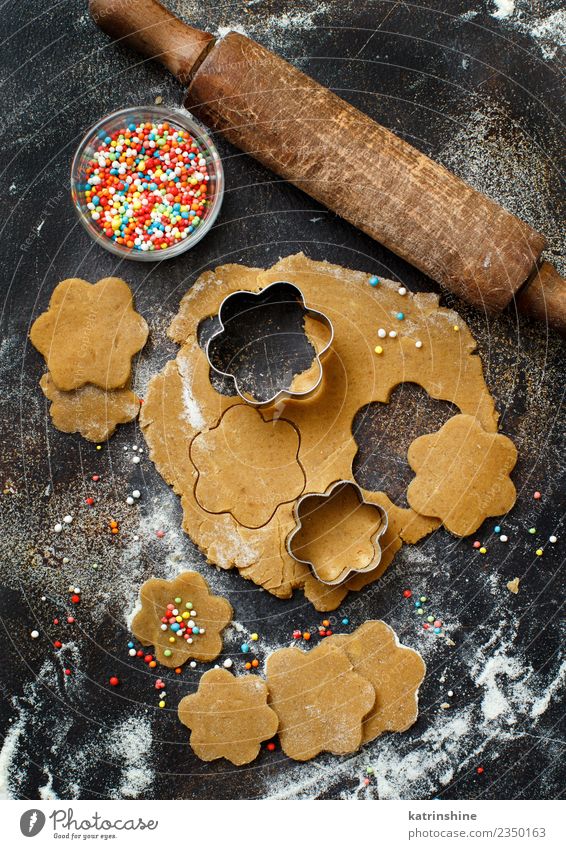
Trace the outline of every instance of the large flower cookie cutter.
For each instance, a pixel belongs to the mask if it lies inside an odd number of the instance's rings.
[[[275,281],[258,292],[252,292],[248,290],[238,290],[230,294],[222,301],[218,313],[219,328],[207,342],[205,351],[208,362],[212,370],[222,377],[231,379],[239,396],[248,404],[257,407],[266,407],[286,399],[305,399],[313,395],[320,386],[323,376],[322,359],[331,347],[334,336],[334,329],[331,320],[323,313],[307,306],[303,293],[299,287],[287,281]],[[305,371],[293,375],[290,385],[279,389],[267,398],[258,399],[249,392],[243,390],[235,373],[225,371],[213,362],[212,349],[226,333],[228,321],[262,304],[267,304],[274,295],[281,298],[275,304],[285,304],[293,301],[298,302],[307,316],[324,325],[329,335],[318,350],[313,338],[305,330],[305,334],[315,349],[315,355],[310,367]],[[226,320],[226,313],[232,313],[230,318]],[[241,303],[241,310],[237,308]]]
[[[366,501],[358,484],[347,479],[334,482],[322,493],[307,493],[298,498],[294,505],[295,527],[287,537],[285,546],[292,559],[310,566],[318,581],[331,586],[342,584],[352,573],[365,574],[376,569],[381,561],[382,552],[379,540],[388,528],[388,514],[380,505]]]

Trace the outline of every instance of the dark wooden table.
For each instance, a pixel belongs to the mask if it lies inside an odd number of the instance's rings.
[[[224,647],[241,670],[241,633],[259,631],[258,654],[292,641],[293,628],[315,628],[322,619],[302,597],[280,602],[232,573],[213,571],[180,530],[180,506],[146,457],[133,466],[131,445],[145,445],[136,425],[124,426],[103,449],[53,430],[38,383],[44,364],[27,340],[30,323],[46,306],[56,282],[68,277],[124,276],[134,288],[138,307],[151,324],[151,340],[137,363],[136,386],[142,396],[149,379],[176,350],[164,333],[181,297],[203,269],[226,262],[264,265],[295,251],[395,278],[413,289],[435,289],[434,283],[218,139],[228,181],[224,206],[215,230],[188,255],[164,264],[120,263],[92,242],[76,221],[69,194],[69,165],[84,130],[105,114],[120,107],[148,102],[181,103],[182,89],[158,67],[110,44],[89,20],[84,0],[44,3],[34,0],[6,0],[1,9],[4,118],[1,127],[3,217],[2,306],[2,571],[3,677],[1,730],[6,739],[2,763],[3,791],[17,797],[255,798],[268,796],[335,798],[551,798],[562,794],[564,782],[559,670],[564,454],[561,426],[565,363],[558,337],[509,313],[494,321],[447,296],[443,301],[459,309],[478,340],[488,383],[501,413],[501,428],[518,444],[517,506],[501,523],[510,541],[502,545],[488,520],[477,536],[488,548],[486,557],[441,529],[417,546],[404,548],[375,590],[350,596],[336,615],[350,618],[349,631],[368,618],[384,618],[428,663],[418,723],[405,735],[380,738],[354,758],[321,757],[307,765],[292,764],[278,750],[239,770],[222,761],[207,765],[194,758],[175,710],[179,697],[195,687],[204,667],[167,676],[167,709],[158,710],[153,671],[128,654],[128,618],[140,583],[152,574],[170,575],[182,567],[198,568],[232,602],[243,631],[230,630]],[[560,1],[516,2],[514,14],[501,17],[505,4],[475,0],[440,2],[260,0],[212,5],[201,0],[177,0],[168,4],[202,29],[239,26],[547,233],[551,258],[560,264],[562,94],[557,43]],[[356,473],[364,486],[385,487],[401,500],[410,475],[405,459],[406,445],[432,421],[439,422],[452,412],[410,387],[401,387],[390,406],[373,405],[355,424],[360,450]],[[442,619],[454,645],[425,633],[402,591],[407,587],[428,597],[430,610]],[[124,499],[135,486],[143,492],[138,506],[128,508]],[[67,513],[75,518],[59,537],[52,528]],[[80,586],[82,601],[73,607],[68,587]],[[118,518],[122,533],[112,539],[106,524]],[[519,576],[519,594],[510,594],[505,583]],[[111,674],[122,679],[117,689],[107,685]],[[363,781],[368,766],[374,770],[368,786]]]

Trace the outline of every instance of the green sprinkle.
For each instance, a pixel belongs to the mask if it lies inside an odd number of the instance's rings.
[[[180,604],[182,601],[181,597],[176,597],[174,600],[174,601],[176,604]]]
[[[173,652],[169,649],[165,649],[164,652],[165,657],[171,657],[172,653]]]
[[[528,533],[534,535],[536,532],[536,528],[532,527],[533,528],[529,528]]]

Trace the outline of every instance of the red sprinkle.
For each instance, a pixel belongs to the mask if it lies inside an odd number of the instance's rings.
[[[477,774],[483,774],[484,772],[484,768],[480,766],[476,769]]]
[[[62,642],[58,640],[55,640],[53,644],[55,648],[59,649],[60,648],[62,647]]]
[[[159,530],[156,532],[156,536],[161,539],[162,538],[165,536],[165,531],[161,530]]]
[[[68,676],[71,675],[71,670],[67,668],[64,670],[64,674]]]
[[[537,491],[535,491],[533,495],[533,498],[536,500],[540,500],[541,498],[541,492]]]
[[[70,624],[72,624],[75,622],[75,618],[72,616],[68,616],[67,618],[67,622]]]
[[[85,503],[89,506],[95,505],[94,504],[94,498],[90,497],[88,497],[85,499]]]
[[[114,687],[119,685],[120,682],[117,676],[111,676],[109,680],[110,685]]]
[[[403,592],[403,596],[406,598],[410,598],[412,595],[412,591],[409,589],[405,589]]]
[[[71,595],[71,599],[72,603],[76,604],[80,602],[80,596],[76,594]]]
[[[92,481],[97,482],[100,480],[100,476],[97,474],[93,474],[91,478]]]
[[[276,748],[276,744],[272,742],[269,742],[266,747],[268,751],[275,751]]]

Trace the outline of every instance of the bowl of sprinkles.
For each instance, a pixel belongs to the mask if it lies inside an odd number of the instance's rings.
[[[71,171],[72,197],[81,222],[92,237],[106,249],[123,258],[145,261],[157,261],[173,257],[191,248],[212,228],[221,207],[224,191],[224,177],[220,157],[206,130],[186,112],[179,109],[150,106],[124,109],[105,117],[88,131],[75,154]]]

